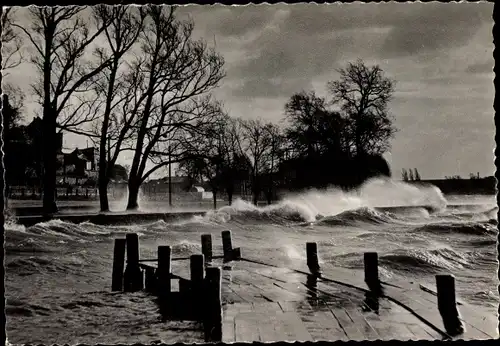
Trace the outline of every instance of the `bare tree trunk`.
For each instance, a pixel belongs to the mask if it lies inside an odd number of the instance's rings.
[[[258,204],[259,192],[257,188],[253,188],[253,203],[256,207]]]
[[[212,193],[213,197],[213,207],[215,211],[217,208],[217,191],[213,189]]]
[[[252,186],[251,191],[252,189],[253,204],[257,206],[260,193],[260,187],[257,180],[258,180],[258,178],[255,174],[253,177]]]
[[[233,190],[234,189],[230,188],[227,190],[228,198],[228,202],[230,206],[232,205],[233,197]]]
[[[51,89],[51,53],[53,42],[53,35],[55,28],[52,26],[47,29],[45,40],[45,58],[43,64],[43,83],[44,95],[42,127],[43,149],[43,162],[44,166],[43,179],[43,210],[44,214],[51,214],[57,212],[58,210],[55,200],[56,176],[56,163],[57,157],[55,136],[56,138],[56,117],[55,110],[50,101]]]
[[[138,199],[140,184],[136,178],[129,178],[128,185],[128,199],[127,210],[137,210],[139,206],[138,203]]]
[[[55,136],[56,134],[56,125],[55,118],[51,115],[45,115],[43,121],[44,144],[43,153],[44,166],[43,181],[43,212],[46,214],[52,214],[57,212],[58,210],[55,200],[56,178],[56,164],[57,156]]]
[[[108,159],[110,156],[109,149],[107,150],[106,145],[108,142],[108,134],[111,103],[113,95],[113,89],[115,81],[117,68],[118,68],[118,61],[115,59],[111,70],[106,103],[106,109],[105,109],[101,131],[99,154],[100,158],[99,165],[99,180],[100,208],[102,212],[109,211],[109,203],[107,193],[107,188],[109,180],[109,172],[112,167],[108,167]]]
[[[274,177],[273,173],[274,167],[274,142],[273,144],[273,151],[271,155],[271,168],[269,176],[269,186],[267,199],[268,205],[270,205],[272,201],[272,194],[274,182]]]
[[[109,180],[108,180],[105,176],[103,180],[101,177],[101,173],[99,171],[99,187],[98,185],[99,194],[100,208],[101,212],[104,212],[109,211],[109,201],[107,193]]]

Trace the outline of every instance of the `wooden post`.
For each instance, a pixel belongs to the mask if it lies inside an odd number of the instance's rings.
[[[144,281],[143,274],[139,266],[139,245],[138,234],[134,233],[130,233],[126,235],[127,255],[127,264],[124,275],[124,290],[127,292],[132,292],[142,290],[144,287]]]
[[[370,290],[374,293],[380,293],[381,289],[381,286],[378,273],[378,254],[375,252],[365,252],[364,255],[364,262],[365,282]]]
[[[221,287],[221,283],[222,279],[221,274],[221,269],[217,267],[211,267],[206,269],[206,302],[207,306],[205,310],[204,322],[205,340],[207,342],[222,342],[222,310]]]
[[[154,293],[155,291],[156,282],[155,277],[155,270],[153,267],[147,266],[145,270],[145,287],[146,291],[150,293]]]
[[[112,291],[122,291],[123,287],[123,275],[124,269],[125,255],[126,239],[115,239],[114,248],[113,264],[112,275]]]
[[[232,257],[232,241],[231,232],[230,230],[226,230],[221,232],[222,238],[223,252],[224,262],[226,262],[231,261]]]
[[[212,261],[213,252],[212,251],[212,235],[210,234],[202,234],[201,237],[202,249],[202,253],[206,262],[207,263]]]
[[[238,248],[234,248],[232,251],[232,260],[240,260],[241,258],[241,249],[239,246]]]
[[[319,263],[317,247],[317,243],[315,242],[308,242],[306,243],[307,265],[308,267],[312,275],[320,275],[321,273]]]
[[[192,313],[195,320],[199,320],[204,309],[202,305],[203,301],[202,293],[203,291],[203,284],[205,265],[204,255],[200,254],[190,255],[190,288],[189,301],[190,309]]]
[[[205,255],[201,254],[190,255],[190,275],[192,283],[201,283],[204,278],[204,256]]]
[[[456,336],[462,334],[464,331],[464,327],[460,319],[460,315],[457,307],[455,287],[455,279],[453,275],[436,275],[437,298],[438,302],[438,308],[442,318],[445,329],[450,336]]]
[[[158,246],[158,264],[157,273],[158,291],[160,298],[166,298],[170,296],[171,290],[171,246]]]

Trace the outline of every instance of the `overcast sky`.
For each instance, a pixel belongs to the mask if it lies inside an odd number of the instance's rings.
[[[492,14],[493,3],[461,3],[457,4],[435,3],[391,3],[387,4],[271,5],[228,6],[187,6],[179,9],[179,16],[191,16],[196,24],[195,35],[216,44],[216,48],[225,58],[227,75],[215,96],[224,102],[226,110],[233,116],[247,118],[262,118],[278,122],[283,116],[284,105],[292,94],[304,90],[313,90],[327,98],[326,83],[339,77],[335,70],[359,58],[370,64],[379,64],[387,76],[397,81],[395,96],[389,107],[398,130],[392,142],[391,154],[387,156],[396,178],[400,178],[401,168],[418,168],[422,178],[437,178],[457,174],[467,177],[472,172],[488,175],[494,174],[494,110]],[[10,80],[23,87],[29,84],[30,76],[29,67],[12,71]],[[67,139],[65,145],[85,144],[85,139]]]

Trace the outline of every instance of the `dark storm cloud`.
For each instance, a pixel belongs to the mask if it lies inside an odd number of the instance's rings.
[[[239,7],[226,8],[225,13],[226,15],[218,21],[218,23],[215,28],[216,32],[224,36],[240,36],[253,31],[262,29],[265,25],[271,21],[276,11],[276,9],[269,8],[265,10],[261,8],[253,6],[243,6]]]
[[[268,97],[273,97],[281,95],[289,95],[291,88],[291,84],[298,82],[297,88],[306,87],[303,82],[310,81],[310,77],[320,74],[325,70],[329,68],[333,69],[335,60],[337,60],[338,54],[331,42],[323,42],[318,45],[303,38],[297,39],[295,44],[290,44],[284,40],[279,36],[269,39],[260,48],[259,53],[256,57],[234,64],[228,71],[228,77],[233,78],[247,80],[249,83],[244,83],[242,89],[238,90],[235,95],[257,97],[261,96]],[[276,85],[274,92],[269,93],[268,87],[250,87],[257,81],[266,85],[272,85],[276,83],[270,81],[277,78],[281,79],[280,85]]]
[[[327,6],[309,6],[306,11],[300,6],[292,6],[289,17],[283,27],[284,32],[299,32],[305,35],[311,35],[353,29],[376,28],[386,28],[390,30],[385,42],[381,47],[380,52],[382,58],[409,55],[419,52],[446,49],[466,44],[472,37],[483,23],[492,21],[491,7],[470,3],[453,4],[441,3],[397,3],[388,4],[355,4],[344,5],[334,4]]]
[[[307,78],[285,79],[262,79],[257,77],[255,78],[249,78],[245,79],[242,86],[234,89],[231,96],[241,98],[252,98],[256,97],[271,98],[279,98],[288,97],[293,94],[305,90],[312,90],[312,83]]]
[[[271,21],[278,8],[274,6],[256,6],[252,5],[246,6],[193,6],[192,5],[179,8],[179,12],[183,14],[188,14],[196,18],[196,22],[206,22],[210,28],[218,37],[233,37],[242,36],[250,32],[257,30],[261,30],[265,25]]]
[[[479,5],[471,3],[449,4],[437,3],[393,3],[371,4],[346,4],[312,5],[305,7],[301,5],[288,6],[290,13],[283,27],[283,32],[301,32],[308,35],[342,30],[372,28],[391,28],[396,29],[408,27],[417,27],[417,31],[424,33],[433,31],[437,27],[446,33],[458,27],[467,26],[473,31],[486,21],[492,22],[492,16],[491,7],[486,4]],[[455,37],[448,37],[448,41],[452,41]],[[442,36],[438,35],[437,40],[442,40]],[[432,36],[427,36],[428,40],[432,40]]]
[[[484,23],[491,20],[491,6],[481,6],[477,4],[444,4],[440,3],[420,4],[392,4],[369,4],[293,5],[226,7],[211,9],[207,19],[218,36],[220,42],[225,37],[234,37],[251,33],[255,36],[239,48],[249,54],[228,67],[228,79],[244,80],[234,95],[254,97],[264,96],[275,97],[280,90],[269,91],[275,83],[267,80],[279,77],[303,82],[325,73],[331,73],[348,59],[363,58],[379,59],[403,57],[417,53],[434,54],[439,55],[453,48],[466,44]],[[258,80],[270,87],[253,87]],[[287,88],[282,88],[284,96]],[[294,89],[302,87],[298,85]]]

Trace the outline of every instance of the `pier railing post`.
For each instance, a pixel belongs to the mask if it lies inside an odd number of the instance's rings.
[[[378,266],[378,253],[374,252],[365,252],[364,255],[364,270],[365,282],[372,293],[379,294],[381,293],[381,284],[379,279]]]
[[[240,260],[241,258],[241,248],[240,247],[232,249],[232,260]]]
[[[203,324],[204,324],[205,342],[222,342],[222,310],[221,287],[221,283],[222,279],[221,270],[219,267],[210,267],[206,269],[206,306]]]
[[[307,265],[312,275],[320,275],[321,273],[320,267],[319,264],[318,254],[317,243],[315,242],[307,242],[306,245]]]
[[[164,299],[169,297],[171,292],[171,246],[158,246],[158,264],[157,273],[158,293],[160,298]]]
[[[190,256],[190,277],[193,284],[201,284],[201,283],[204,278],[204,255],[202,254],[195,254]]]
[[[156,289],[155,271],[153,267],[148,266],[145,270],[145,288],[147,292],[151,293],[155,293]]]
[[[461,335],[464,331],[464,327],[461,321],[459,312],[457,307],[455,285],[455,279],[453,275],[445,274],[447,275],[436,275],[437,298],[438,302],[438,308],[441,315],[446,332],[451,336]]]
[[[143,274],[139,266],[139,241],[137,233],[127,233],[126,236],[127,258],[127,264],[124,275],[124,291],[129,292],[133,292],[141,290],[144,288],[144,279]]]
[[[123,277],[124,269],[125,255],[126,239],[115,239],[114,246],[113,264],[112,273],[112,291],[122,291],[123,287]]]
[[[201,306],[203,301],[202,292],[203,292],[204,268],[204,254],[196,254],[190,256],[190,282],[191,280],[189,299],[191,303],[191,310],[194,314],[195,319],[199,319],[199,313],[203,311],[203,307]]]
[[[232,235],[230,230],[226,230],[221,232],[222,238],[223,252],[224,262],[227,262],[232,260],[232,254],[233,250],[232,245]]]
[[[201,237],[202,249],[202,253],[204,256],[205,262],[208,263],[212,261],[213,252],[212,251],[212,235],[210,234],[202,234]]]

